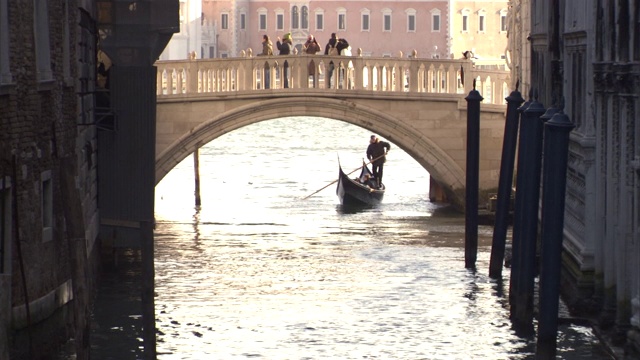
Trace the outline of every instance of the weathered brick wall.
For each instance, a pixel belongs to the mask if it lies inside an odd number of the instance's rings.
[[[33,30],[33,6],[29,1],[9,2],[9,12],[11,16],[11,68],[15,78],[15,94],[16,104],[15,113],[8,130],[13,135],[10,143],[18,164],[18,173],[14,181],[14,187],[18,194],[17,211],[13,213],[19,217],[18,235],[21,247],[14,246],[14,258],[23,260],[28,300],[37,299],[56,288],[69,275],[67,250],[63,240],[64,219],[60,216],[64,198],[60,199],[58,171],[59,158],[67,155],[72,150],[68,146],[65,154],[64,145],[71,143],[67,122],[72,121],[75,108],[62,101],[66,88],[62,76],[62,66],[52,66],[54,82],[50,87],[39,83],[36,77],[36,63]],[[53,187],[54,221],[54,232],[53,241],[43,243],[42,235],[41,188],[41,173],[50,170]],[[51,64],[61,64],[63,56],[63,38],[61,22],[66,18],[59,3],[52,1],[49,5],[51,50]],[[26,297],[21,276],[14,276],[13,293],[13,306],[23,304]],[[20,261],[13,261],[13,275],[21,274]]]
[[[78,86],[82,81],[94,81],[91,70],[95,68],[95,37],[91,35],[82,37],[83,29],[79,26],[82,0],[47,1],[52,82],[39,82],[37,78],[36,51],[34,44],[34,2],[29,0],[8,1],[10,66],[13,83],[9,85],[3,84],[3,90],[0,94],[0,176],[11,178],[12,189],[18,196],[12,210],[14,234],[18,241],[12,241],[11,302],[14,309],[11,359],[39,358],[57,348],[59,343],[67,338],[70,322],[74,318],[69,307],[48,309],[32,306],[30,311],[32,326],[30,331],[25,331],[26,319],[24,311],[16,313],[16,309],[24,308],[25,301],[37,301],[53,291],[69,285],[80,266],[91,275],[81,279],[83,291],[90,291],[96,265],[87,263],[87,258],[78,260],[77,254],[86,255],[86,252],[78,251],[77,233],[93,234],[90,243],[94,241],[97,227],[96,128],[91,126],[79,127],[77,123],[81,112],[91,114],[93,109],[81,109]],[[51,241],[43,241],[41,174],[47,171],[51,173],[53,214],[53,235]],[[77,189],[63,191],[63,165],[72,164]],[[68,206],[75,203],[82,205],[79,216],[69,216]],[[32,354],[26,353],[28,335],[34,345]],[[82,64],[87,70],[83,79],[78,78]],[[76,239],[70,239],[69,228],[76,229]],[[91,94],[87,94],[84,103],[92,106]],[[88,299],[81,305],[88,308]],[[95,259],[95,254],[91,254],[90,260]],[[86,9],[90,15],[94,9]]]

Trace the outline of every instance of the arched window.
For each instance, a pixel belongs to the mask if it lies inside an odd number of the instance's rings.
[[[301,28],[303,29],[307,29],[309,28],[308,19],[308,7],[306,6],[302,6],[301,11]]]
[[[291,24],[292,29],[298,29],[299,27],[299,17],[298,8],[297,6],[293,6],[291,10]]]

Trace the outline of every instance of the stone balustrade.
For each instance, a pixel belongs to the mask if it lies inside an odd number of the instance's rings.
[[[509,71],[497,69],[488,70],[476,68],[471,60],[463,60],[377,57],[310,55],[302,55],[245,57],[170,61],[157,61],[158,77],[157,96],[162,97],[174,97],[182,94],[267,91],[316,88],[336,92],[348,91],[399,92],[418,94],[449,94],[459,96],[466,94],[472,89],[474,78],[476,82],[476,88],[484,97],[484,103],[501,105],[505,104],[504,98],[509,95],[511,83]],[[331,82],[328,73],[332,73]]]

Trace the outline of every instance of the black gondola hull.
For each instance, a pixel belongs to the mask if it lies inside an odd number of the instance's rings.
[[[383,199],[385,190],[384,189],[384,184],[381,189],[374,189],[361,183],[357,180],[352,179],[339,167],[339,178],[336,193],[339,198],[340,202],[343,206],[370,206],[379,204]],[[366,173],[371,174],[370,170],[364,164],[360,175],[357,179],[362,179]]]

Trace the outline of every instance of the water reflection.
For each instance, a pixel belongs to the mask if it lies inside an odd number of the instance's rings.
[[[184,188],[194,174],[191,158],[175,168],[156,189],[156,305],[159,359],[226,359],[256,357],[271,359],[518,359],[531,358],[535,344],[532,338],[518,336],[512,328],[503,283],[489,278],[488,272],[492,227],[479,226],[477,271],[464,270],[464,215],[428,200],[429,175],[398,148],[385,166],[385,183],[388,189],[380,206],[356,211],[341,209],[334,191],[322,192],[306,200],[299,200],[327,182],[326,174],[335,174],[333,150],[353,154],[359,162],[365,147],[358,139],[368,139],[370,131],[340,123],[311,119],[283,119],[262,123],[228,134],[201,148],[202,208],[194,210],[192,189]],[[129,314],[139,314],[139,310],[128,301],[139,270],[124,263],[127,268],[110,274],[109,287],[101,292],[115,308],[100,318],[100,322],[128,324],[119,314],[139,325]],[[568,359],[587,355],[599,360],[597,340],[588,328],[563,325],[560,330],[559,355]],[[130,338],[111,333],[100,323],[101,335],[119,344],[101,342],[92,359],[129,358],[138,345],[139,329],[123,326],[118,331]],[[255,173],[255,162],[261,163],[261,170],[251,185],[236,181]],[[114,351],[130,347],[117,358]],[[318,134],[340,134],[319,139]]]
[[[336,212],[339,214],[347,215],[361,213],[374,210],[378,207],[375,205],[337,205],[336,208]]]

